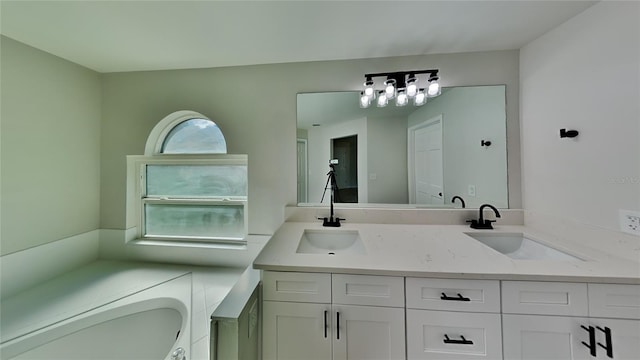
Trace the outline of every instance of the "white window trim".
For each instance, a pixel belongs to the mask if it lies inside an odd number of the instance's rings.
[[[230,244],[246,246],[248,233],[248,197],[235,197],[231,196],[216,198],[201,199],[193,198],[159,199],[145,198],[145,166],[150,165],[175,164],[186,165],[248,165],[248,155],[224,154],[161,154],[149,156],[145,155],[127,155],[127,228],[136,227],[136,238],[129,240],[137,243],[150,242],[173,242],[180,245],[197,243],[210,244]],[[144,219],[144,203],[153,202],[192,204],[197,203],[239,205],[244,205],[244,222],[243,237],[208,237],[204,238],[172,236],[145,236]]]

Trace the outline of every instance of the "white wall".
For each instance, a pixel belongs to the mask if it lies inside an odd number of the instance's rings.
[[[100,140],[101,76],[95,72],[2,36],[0,41],[1,51],[1,114],[2,123],[1,140],[1,186],[0,190],[2,222],[0,241],[0,254],[4,255],[98,229],[100,220],[99,208],[100,188]]]
[[[521,49],[520,60],[523,203],[528,212],[559,217],[611,230],[618,230],[618,209],[640,210],[640,2],[602,1]],[[579,130],[580,134],[576,139],[561,139],[558,132],[562,128]]]

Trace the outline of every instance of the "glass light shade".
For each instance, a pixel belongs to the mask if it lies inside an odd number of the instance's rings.
[[[407,85],[406,92],[408,97],[412,98],[416,95],[418,91],[417,82],[417,78],[413,77],[410,77],[407,81]]]
[[[364,84],[364,95],[369,96],[367,97],[373,98],[375,94],[374,87],[373,89],[374,83],[372,80],[367,80]]]
[[[404,106],[408,104],[408,96],[406,92],[406,89],[402,89],[398,91],[398,94],[396,100],[396,106]]]
[[[427,98],[425,94],[422,90],[421,90],[417,92],[415,97],[414,98],[414,105],[417,106],[421,106],[427,103]]]
[[[371,100],[372,97],[368,96],[367,97],[366,91],[365,92],[361,92],[359,104],[360,104],[360,108],[367,108],[370,106]]]
[[[388,79],[384,82],[385,88],[385,95],[387,99],[391,99],[395,98],[396,94],[396,81],[393,79]]]
[[[386,96],[384,91],[380,91],[380,93],[378,97],[377,98],[377,107],[383,107],[387,106],[388,102],[388,100]]]
[[[427,91],[427,96],[429,97],[433,97],[437,96],[441,94],[441,89],[437,78],[429,81],[429,85]]]

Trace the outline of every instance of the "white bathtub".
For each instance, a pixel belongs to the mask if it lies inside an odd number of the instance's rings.
[[[0,346],[1,359],[45,359],[49,360],[56,359],[110,359],[151,360],[172,359],[172,353],[178,348],[184,349],[187,360],[190,354],[191,302],[191,275],[186,275],[150,288],[87,312],[6,342]]]

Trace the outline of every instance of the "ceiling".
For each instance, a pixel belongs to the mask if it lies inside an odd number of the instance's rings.
[[[66,1],[0,0],[0,31],[3,35],[100,72],[112,72],[213,67],[428,54],[517,49],[591,6],[596,1],[482,1],[312,1],[308,0],[286,1],[149,1]]]

